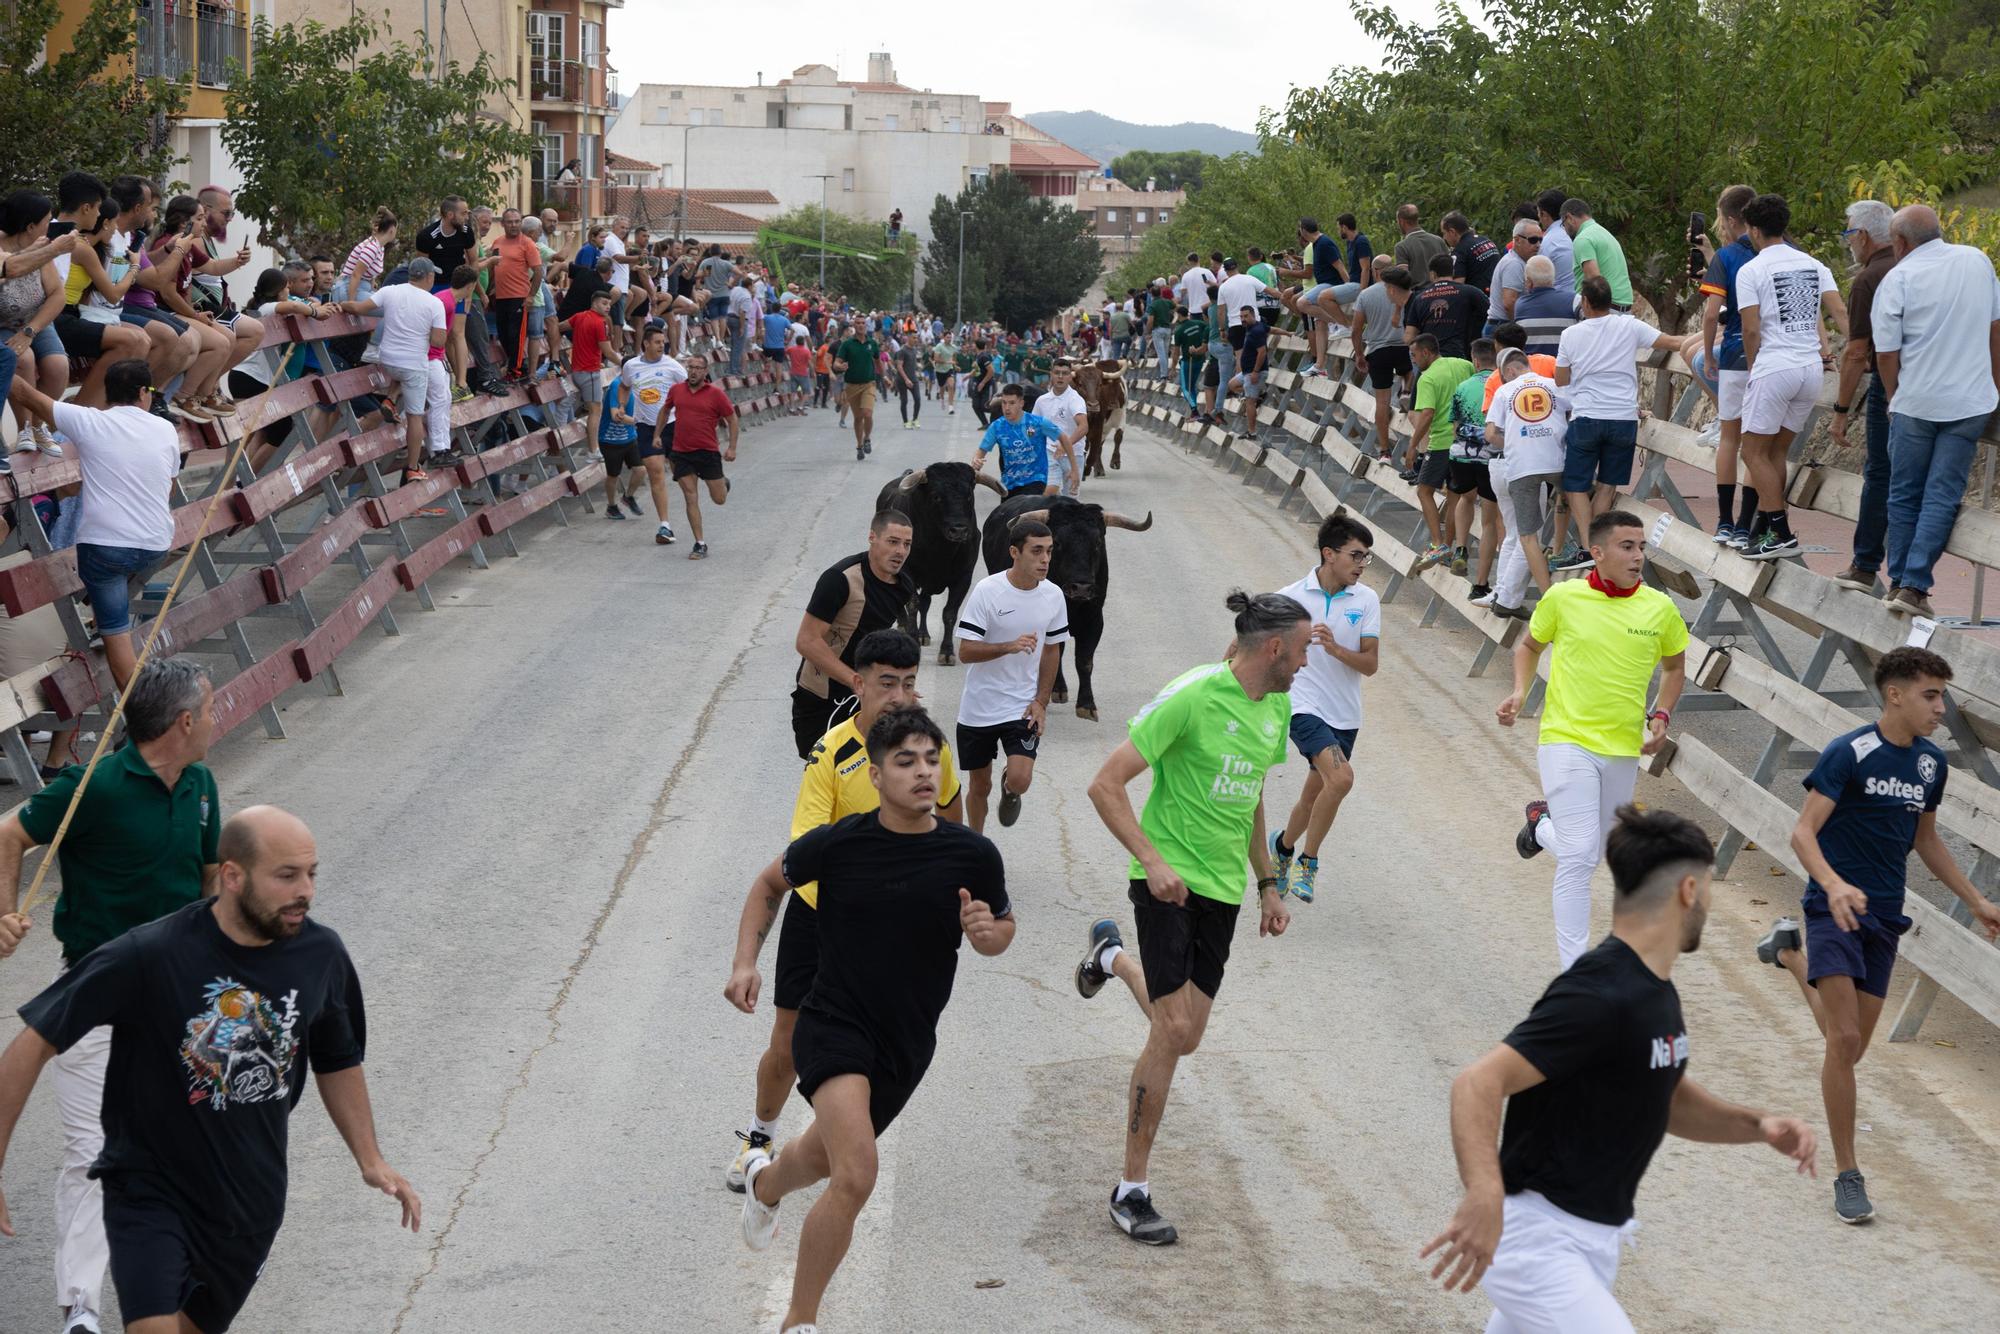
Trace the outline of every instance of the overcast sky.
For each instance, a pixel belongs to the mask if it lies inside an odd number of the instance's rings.
[[[1376,48],[1336,0],[1286,35],[1284,24],[1230,21],[1214,4],[1183,0],[1022,0],[1014,4],[893,8],[796,0],[730,0],[723,23],[694,21],[682,7],[653,0],[629,0],[625,8],[610,11],[607,46],[622,91],[630,97],[642,82],[753,85],[760,70],[768,84],[811,62],[834,65],[843,79],[864,80],[869,51],[889,51],[901,81],[913,87],[1011,102],[1016,112],[1092,110],[1147,125],[1203,120],[1253,133],[1262,106],[1281,106],[1290,85],[1319,85],[1336,63],[1374,63]],[[1204,73],[1182,78],[1182,61],[1198,49]],[[1393,0],[1398,9],[1431,9],[1426,0]]]

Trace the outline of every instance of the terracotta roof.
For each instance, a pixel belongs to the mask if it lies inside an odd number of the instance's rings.
[[[633,158],[608,149],[605,153],[605,165],[608,170],[630,172],[656,171],[660,169],[660,165]]]
[[[620,214],[657,231],[662,225],[671,226],[680,207],[682,192],[668,189],[639,189],[612,187],[605,191],[604,211],[608,214]],[[719,205],[702,197],[704,192],[696,190],[689,192],[681,231],[706,239],[718,236],[753,236],[763,225],[761,220]],[[768,196],[768,192],[737,191],[717,193],[762,194]]]
[[[775,205],[780,202],[773,193],[765,189],[707,189],[696,187],[689,190],[690,199],[701,202],[722,205]]]
[[[1058,142],[1036,142],[1015,138],[1010,145],[1010,167],[1015,170],[1095,170],[1100,166],[1095,160],[1080,152]]]

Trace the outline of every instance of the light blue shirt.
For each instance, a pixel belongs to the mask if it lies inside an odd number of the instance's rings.
[[[1574,295],[1576,291],[1576,277],[1574,271],[1573,240],[1559,218],[1545,227],[1540,254],[1550,260],[1555,269],[1554,289],[1568,295]]]
[[[1891,412],[1930,422],[1958,421],[1991,413],[2000,401],[1993,377],[1990,344],[1993,323],[2000,322],[2000,286],[1992,261],[1977,248],[1932,239],[1908,252],[1882,279],[1874,299],[1871,317],[1875,353],[1901,353],[1896,390],[1889,405]]]

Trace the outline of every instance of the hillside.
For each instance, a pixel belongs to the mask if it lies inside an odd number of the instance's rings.
[[[1074,148],[1107,165],[1123,152],[1140,149],[1162,152],[1194,149],[1222,156],[1241,151],[1254,152],[1259,144],[1255,135],[1208,123],[1186,122],[1171,126],[1145,125],[1124,121],[1093,111],[1052,111],[1030,114],[1025,119]]]

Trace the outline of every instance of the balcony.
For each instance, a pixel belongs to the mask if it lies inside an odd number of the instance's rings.
[[[549,104],[571,104],[581,108],[593,108],[601,105],[594,100],[593,70],[581,62],[543,59],[530,61],[529,74],[529,97],[531,102]]]
[[[135,69],[140,78],[159,77],[178,82],[194,76],[200,86],[221,88],[231,85],[230,65],[248,66],[248,30],[234,10],[200,3],[190,12],[184,1],[166,16],[164,31],[159,35],[160,47],[155,49],[152,0],[140,0],[136,7]]]

